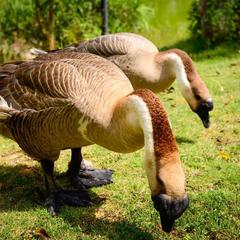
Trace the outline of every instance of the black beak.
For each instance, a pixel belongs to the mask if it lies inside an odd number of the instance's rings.
[[[210,112],[213,108],[213,102],[211,101],[205,101],[207,102],[202,102],[195,111],[202,121],[203,124],[205,128],[209,128],[210,127],[210,123],[209,110]]]
[[[170,196],[163,194],[161,194],[157,196],[152,196],[152,201],[154,202],[154,206],[156,210],[160,213],[160,218],[163,231],[167,232],[168,233],[171,231],[174,224],[175,220],[181,216],[184,211],[188,208],[189,204],[189,196],[187,195],[182,199],[173,199],[169,197]]]

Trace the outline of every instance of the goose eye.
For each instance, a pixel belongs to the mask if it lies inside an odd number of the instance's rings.
[[[159,178],[158,177],[158,182],[161,188],[161,193],[166,193],[166,188],[164,182]]]
[[[196,97],[195,98],[200,101],[201,99],[201,98],[198,94],[194,96]]]
[[[158,181],[161,186],[165,186],[164,185],[163,181],[159,178],[158,177]]]

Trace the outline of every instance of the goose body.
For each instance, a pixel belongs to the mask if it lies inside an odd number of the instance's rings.
[[[41,163],[46,175],[51,175],[53,164],[58,158],[60,151],[67,148],[79,148],[87,145],[98,144],[112,151],[125,153],[136,151],[144,146],[145,152],[145,158],[144,163],[155,208],[160,212],[162,226],[165,231],[170,231],[175,220],[184,212],[188,205],[188,198],[185,191],[185,179],[179,156],[178,149],[164,109],[160,101],[150,90],[144,89],[134,91],[130,82],[121,70],[112,63],[97,56],[86,53],[73,58],[63,58],[59,60],[38,60],[5,65],[0,70],[1,97],[0,102],[0,125],[5,127],[4,135],[15,140],[26,153]],[[12,102],[12,107],[7,103]]]
[[[0,91],[1,96],[5,98],[15,109],[32,109],[27,115],[33,124],[38,117],[39,111],[41,111],[41,115],[50,121],[45,134],[43,126],[29,128],[29,131],[37,131],[42,132],[44,142],[47,137],[52,137],[46,133],[52,129],[55,133],[53,144],[59,145],[60,149],[77,147],[91,144],[84,134],[84,126],[93,121],[103,126],[108,126],[111,120],[113,112],[119,98],[125,96],[133,91],[133,89],[129,81],[122,71],[113,65],[111,69],[109,67],[109,62],[91,54],[78,54],[79,59],[63,59],[56,61],[35,61],[22,63],[18,65],[13,64],[4,66],[5,70],[5,77],[4,70],[1,71],[2,81],[5,85]],[[61,131],[57,133],[56,128],[60,129],[57,123],[64,129],[68,128],[69,123],[65,118],[57,119],[59,112],[64,112],[63,117],[66,116],[68,120],[72,120],[67,115],[71,113],[73,119],[78,119],[73,130],[67,130],[71,133],[68,146],[61,146],[61,136],[66,133]],[[82,135],[75,136],[74,132],[81,131]],[[56,120],[52,121],[51,118],[55,116]],[[79,124],[79,131],[76,130]],[[73,140],[76,136],[76,141]]]
[[[127,76],[130,80],[134,88],[134,89],[147,88],[156,93],[164,90],[170,86],[176,78],[182,94],[188,103],[192,111],[196,112],[201,119],[205,127],[210,127],[209,113],[208,112],[212,110],[213,106],[212,100],[208,90],[195,68],[192,60],[186,52],[178,49],[172,49],[165,51],[159,52],[156,46],[147,39],[139,35],[131,33],[117,33],[115,34],[110,34],[98,37],[94,39],[70,46],[64,49],[51,52],[47,55],[52,54],[56,55],[60,53],[65,53],[70,51],[75,52],[89,52],[106,58],[118,66]],[[41,53],[37,53],[40,59],[45,56]]]

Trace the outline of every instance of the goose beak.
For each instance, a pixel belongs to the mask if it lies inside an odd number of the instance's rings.
[[[204,101],[206,102],[202,102],[195,111],[202,121],[203,124],[205,128],[209,128],[210,126],[210,120],[209,111],[213,110],[213,102],[211,101]]]
[[[152,200],[154,203],[154,207],[160,214],[160,219],[163,231],[168,233],[172,230],[175,220],[181,216],[184,211],[188,208],[189,204],[189,196],[187,195],[182,199],[173,199],[167,195],[165,194],[161,194],[156,196],[152,196]]]

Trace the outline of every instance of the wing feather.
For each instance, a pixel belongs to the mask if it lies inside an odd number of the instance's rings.
[[[14,67],[14,70],[9,72],[9,74],[2,79],[5,83],[4,87],[0,90],[0,94],[10,103],[15,107],[19,109],[25,108],[38,110],[42,110],[51,107],[57,107],[69,104],[73,105],[84,115],[91,119],[104,125],[108,124],[111,118],[113,110],[119,99],[127,95],[133,91],[132,85],[129,80],[119,68],[110,62],[98,56],[87,53],[67,53],[60,57],[58,54],[41,60],[35,60],[22,63]],[[5,98],[6,92],[10,98]],[[69,54],[72,56],[68,59]],[[1,67],[0,69],[0,77],[1,75]]]
[[[11,71],[5,72],[4,76],[0,68],[0,95],[3,97],[16,108],[20,109],[22,108],[41,109],[58,106],[63,104],[67,104],[70,101],[74,101],[77,95],[75,90],[79,89],[79,81],[75,81],[79,76],[78,71],[70,64],[62,62],[50,61],[52,62],[42,61],[34,61],[30,62],[25,62],[12,68]]]
[[[128,33],[119,33],[115,34],[110,34],[98,37],[94,39],[87,41],[78,43],[80,44],[74,47],[76,48],[72,48],[71,47],[71,52],[74,49],[74,51],[81,52],[87,52],[99,55],[106,58],[109,57],[120,55],[124,55],[128,54],[132,52],[135,53],[138,51],[144,51],[145,49],[149,52],[158,52],[158,50],[154,44],[145,38],[136,34]]]

